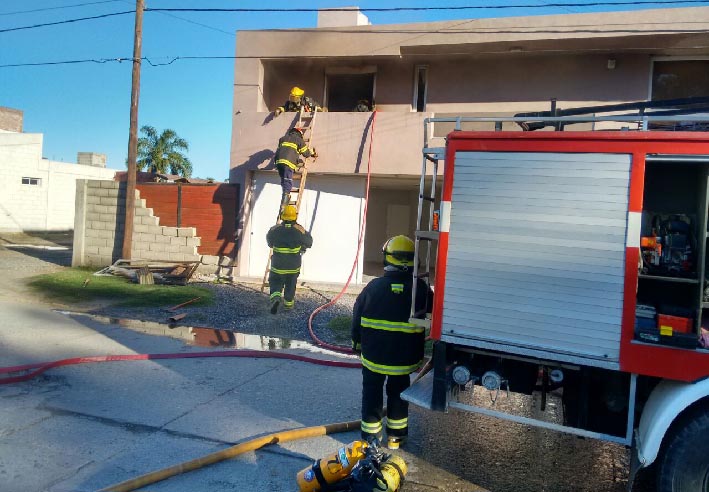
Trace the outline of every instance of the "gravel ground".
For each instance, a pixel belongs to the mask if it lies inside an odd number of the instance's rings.
[[[166,312],[165,307],[145,308],[127,308],[111,306],[94,309],[90,313],[117,318],[137,319],[147,321],[166,322],[168,317],[178,313],[186,313],[187,317],[180,321],[180,325],[225,329],[241,333],[262,335],[297,340],[311,340],[308,328],[308,318],[313,311],[320,306],[327,303],[337,295],[333,292],[316,290],[311,287],[302,287],[297,290],[294,309],[288,311],[280,310],[275,316],[269,312],[268,293],[260,293],[260,285],[233,283],[235,284],[220,284],[195,281],[192,285],[208,288],[215,293],[215,301],[212,305],[194,307],[186,306],[173,313]],[[339,316],[351,316],[356,295],[345,294],[333,305],[319,312],[313,320],[313,329],[317,337],[324,342],[349,345],[349,333],[345,339],[335,336],[327,326],[330,320]]]
[[[289,311],[280,310],[275,316],[269,313],[268,293],[260,293],[260,284],[231,283],[218,283],[207,281],[196,281],[191,284],[207,288],[215,292],[215,302],[208,306],[186,306],[174,312],[165,311],[168,305],[148,308],[119,307],[100,301],[81,306],[50,303],[54,307],[90,313],[109,317],[166,323],[169,316],[179,313],[188,314],[179,325],[231,330],[236,332],[307,341],[312,340],[308,328],[308,318],[315,309],[333,299],[338,292],[310,286],[300,286],[296,294],[294,309]],[[59,270],[70,265],[72,237],[69,233],[18,234],[0,233],[0,296],[10,297],[18,301],[32,301],[37,299],[24,283],[28,277]],[[324,342],[349,346],[349,333],[337,335],[328,328],[328,322],[338,316],[351,316],[356,294],[345,294],[333,305],[319,312],[313,320],[313,329],[317,337]]]

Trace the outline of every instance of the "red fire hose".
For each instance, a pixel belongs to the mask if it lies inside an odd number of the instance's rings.
[[[374,138],[374,133],[377,111],[374,111],[372,116],[371,133],[368,155],[366,190],[362,221],[358,241],[357,251],[354,260],[349,276],[342,290],[329,302],[315,309],[311,314],[308,320],[308,329],[312,339],[319,346],[335,351],[345,353],[353,353],[352,348],[330,344],[319,339],[314,332],[312,325],[312,321],[316,314],[328,307],[334,305],[347,289],[357,266],[363,240],[364,236],[367,214],[367,210],[370,186],[372,149]]]
[[[293,354],[274,352],[267,352],[252,350],[228,350],[226,351],[179,353],[110,355],[69,358],[55,361],[23,365],[0,368],[0,375],[27,372],[21,375],[0,377],[0,384],[7,384],[26,381],[35,377],[53,368],[71,365],[106,362],[148,360],[161,360],[176,359],[222,357],[272,358],[287,359],[327,366],[350,368],[358,368],[362,365],[358,362],[351,362],[319,359]]]

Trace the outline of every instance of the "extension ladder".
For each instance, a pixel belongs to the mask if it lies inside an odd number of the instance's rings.
[[[290,191],[288,204],[295,206],[297,215],[300,212],[301,200],[304,195],[308,171],[308,165],[312,156],[308,158],[304,158],[304,163],[300,170],[294,173],[294,185],[298,184]],[[299,113],[298,121],[295,126],[304,129],[303,136],[306,145],[312,152],[313,148],[314,133],[316,116],[317,112],[314,110],[311,112],[306,112],[302,106]],[[272,248],[269,252],[267,263],[262,281],[261,292],[264,292],[268,284],[268,276],[270,272],[272,253]],[[278,208],[278,213],[276,219],[276,225],[281,222],[280,217],[284,205],[283,201]]]
[[[429,329],[431,324],[430,313],[431,306],[427,306],[424,313],[416,312],[417,278],[425,281],[428,287],[435,283],[431,270],[432,249],[433,243],[439,239],[438,224],[438,217],[434,220],[436,214],[437,182],[439,162],[443,162],[445,155],[445,147],[431,147],[425,142],[423,150],[423,160],[419,188],[419,195],[415,236],[415,250],[413,272],[414,281],[412,287],[412,299],[409,323]],[[419,263],[420,254],[425,247],[425,260],[421,266]],[[428,171],[430,164],[432,168],[430,175]],[[428,218],[425,225],[423,218]],[[425,314],[425,318],[419,318]]]

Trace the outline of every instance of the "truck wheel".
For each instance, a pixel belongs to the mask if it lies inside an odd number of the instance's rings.
[[[682,425],[676,427],[668,437],[663,449],[658,465],[658,492],[704,492],[709,491],[709,409],[705,405],[683,419]]]

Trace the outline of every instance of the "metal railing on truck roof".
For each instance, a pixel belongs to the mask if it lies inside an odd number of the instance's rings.
[[[469,122],[481,123],[490,122],[495,124],[494,131],[502,131],[502,122],[518,123],[522,131],[532,131],[552,126],[557,131],[562,131],[567,124],[584,123],[611,122],[636,124],[638,128],[603,128],[612,131],[631,131],[678,130],[677,125],[667,129],[666,125],[674,122],[683,123],[681,130],[700,131],[709,131],[709,98],[693,98],[689,99],[619,104],[562,110],[555,107],[555,101],[552,101],[552,108],[550,112],[519,113],[515,116],[483,117],[462,116],[450,117],[430,117],[424,119],[424,131],[423,160],[420,182],[415,239],[415,261],[413,269],[413,277],[425,280],[429,286],[434,282],[431,270],[432,244],[437,242],[439,234],[437,219],[443,214],[436,211],[437,181],[439,170],[439,161],[444,161],[445,147],[430,147],[429,143],[432,138],[433,123],[455,123],[454,131],[462,131],[462,123]],[[431,318],[428,310],[433,306],[427,306],[426,313],[416,312],[416,299],[417,283],[413,282],[410,322],[430,329]],[[586,111],[607,112],[637,108],[637,113],[629,114],[600,116],[596,114],[578,115]],[[425,252],[423,266],[418,262],[425,243]],[[701,128],[697,125],[687,128],[689,122],[703,123]],[[422,220],[425,214],[428,219],[427,227],[423,227]],[[651,128],[651,122],[666,126]],[[690,108],[676,108],[683,105],[694,105]],[[423,209],[428,204],[427,214]],[[430,164],[432,173],[427,172]],[[427,186],[427,177],[430,181]]]

